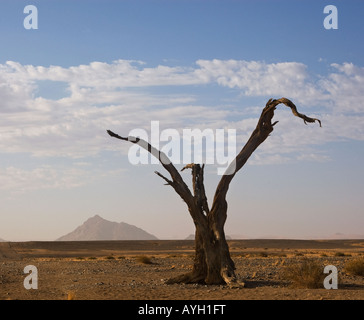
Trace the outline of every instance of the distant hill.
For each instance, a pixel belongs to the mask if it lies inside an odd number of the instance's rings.
[[[325,237],[325,239],[364,239],[364,234],[350,234],[336,233],[329,236]]]
[[[6,240],[5,240],[1,238],[0,237],[0,242],[6,242]]]
[[[80,226],[73,231],[57,239],[56,241],[75,241],[98,240],[158,240],[158,238],[135,226],[122,222],[118,223],[109,221],[104,219],[98,215],[93,216],[95,217],[90,218],[86,221]]]

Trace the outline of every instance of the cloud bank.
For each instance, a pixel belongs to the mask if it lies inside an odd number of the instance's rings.
[[[38,157],[55,157],[82,158],[96,155],[103,151],[116,151],[123,147],[109,142],[104,130],[112,129],[125,134],[136,128],[149,129],[150,121],[157,120],[167,128],[201,128],[235,128],[238,134],[238,143],[246,140],[255,126],[262,106],[250,105],[238,106],[244,96],[261,101],[284,96],[293,100],[302,112],[322,120],[323,126],[319,133],[310,126],[304,126],[299,118],[292,120],[291,113],[278,111],[276,116],[284,130],[275,130],[274,134],[262,147],[252,160],[254,164],[280,163],[292,160],[299,161],[328,161],[329,157],[313,147],[345,139],[364,140],[364,93],[364,68],[349,63],[332,64],[326,75],[313,74],[305,64],[297,62],[266,63],[262,61],[224,60],[198,60],[193,67],[178,66],[172,67],[161,65],[149,67],[141,61],[119,60],[110,63],[100,62],[68,67],[23,65],[12,60],[0,65],[0,149],[3,154],[25,154]],[[216,86],[224,90],[220,100],[212,105],[203,97],[210,85],[212,92]],[[25,177],[58,176],[44,167],[21,173]],[[62,96],[43,93],[57,83],[64,83]],[[1,167],[1,175],[7,177],[12,173],[18,177],[20,171],[13,167]],[[199,88],[204,90],[202,95],[197,94]],[[72,176],[72,172],[64,176]]]

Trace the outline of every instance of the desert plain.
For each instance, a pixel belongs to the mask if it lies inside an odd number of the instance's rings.
[[[350,260],[364,258],[364,240],[276,240],[262,239],[260,240],[228,240],[232,258],[235,262],[238,281],[237,285],[165,284],[166,279],[188,272],[192,268],[194,253],[194,240],[110,241],[63,241],[0,242],[0,300],[364,300],[364,276],[348,273],[345,267]],[[302,263],[304,261],[313,261],[322,265],[322,273],[327,265],[336,266],[338,273],[338,289],[325,289],[323,284],[317,288],[307,288],[295,285],[286,276],[286,269],[289,265]],[[31,273],[24,273],[24,268],[29,265],[35,266],[37,270],[37,289],[26,289],[24,285],[25,278]]]

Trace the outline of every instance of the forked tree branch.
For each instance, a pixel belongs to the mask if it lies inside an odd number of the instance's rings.
[[[192,169],[193,186],[194,196],[191,192],[179,173],[170,160],[164,153],[158,150],[142,139],[134,137],[122,137],[107,129],[109,136],[137,144],[146,150],[158,159],[162,165],[169,173],[172,179],[170,180],[157,171],[155,173],[166,181],[166,185],[171,185],[174,189],[187,204],[190,210],[195,206],[200,208],[208,215],[213,215],[217,213],[217,207],[226,201],[226,196],[230,183],[235,175],[245,164],[252,154],[262,142],[264,142],[271,132],[278,121],[272,123],[272,119],[276,108],[279,104],[284,104],[291,109],[292,113],[303,120],[305,124],[310,123],[318,122],[321,128],[321,121],[315,118],[311,118],[298,112],[296,107],[293,102],[286,98],[282,98],[276,100],[270,99],[263,110],[259,119],[256,127],[245,145],[227,169],[225,173],[220,180],[215,193],[211,210],[209,210],[203,182],[203,176],[204,164],[202,167],[198,164],[188,164],[182,170],[189,168]],[[195,219],[200,217],[192,217]]]
[[[312,118],[298,112],[296,106],[289,100],[285,98],[275,100],[270,99],[263,110],[257,124],[248,141],[227,169],[225,173],[221,178],[215,193],[211,209],[209,211],[204,186],[204,165],[196,164],[186,165],[182,170],[189,168],[192,170],[193,195],[183,180],[180,174],[165,154],[153,147],[147,142],[139,138],[131,137],[122,137],[107,129],[110,136],[137,144],[156,157],[171,176],[171,180],[156,171],[156,174],[166,181],[166,185],[171,185],[174,189],[186,203],[196,226],[195,241],[196,247],[194,265],[191,272],[171,280],[169,283],[184,282],[189,283],[202,281],[208,284],[232,283],[236,280],[234,263],[230,256],[228,245],[225,238],[224,227],[227,215],[227,205],[226,196],[230,183],[235,175],[245,164],[251,155],[273,130],[278,121],[272,123],[274,111],[278,105],[282,103],[289,107],[294,115],[302,119],[305,124],[317,122],[321,125],[321,120]]]
[[[193,201],[193,197],[188,187],[183,180],[181,176],[168,157],[163,152],[156,149],[143,139],[130,136],[128,137],[122,137],[115,133],[110,130],[107,130],[107,133],[112,137],[123,140],[131,142],[140,146],[157,158],[162,165],[169,173],[172,179],[171,181],[165,177],[157,171],[155,173],[165,180],[167,184],[172,186],[174,189],[187,204],[188,205]]]
[[[262,142],[264,142],[269,135],[273,130],[273,128],[279,121],[271,122],[274,115],[274,112],[277,106],[282,103],[289,107],[294,115],[302,119],[305,124],[317,121],[321,128],[321,121],[315,118],[311,118],[298,112],[297,108],[293,102],[286,98],[282,98],[276,100],[270,99],[263,110],[259,119],[256,127],[245,145],[240,152],[228,167],[225,173],[220,180],[215,193],[213,203],[211,209],[211,213],[213,214],[214,209],[219,201],[225,201],[230,182],[238,171],[243,167],[249,158]]]

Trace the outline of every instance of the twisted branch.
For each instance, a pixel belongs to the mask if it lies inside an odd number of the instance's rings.
[[[282,98],[276,100],[270,99],[263,110],[256,126],[249,139],[245,145],[228,168],[220,180],[216,190],[210,214],[213,214],[214,210],[221,201],[225,201],[226,195],[231,181],[235,175],[245,164],[252,154],[262,142],[264,142],[269,135],[273,131],[273,127],[279,122],[275,121],[273,124],[271,121],[274,115],[274,111],[278,105],[282,103],[289,107],[294,115],[302,119],[305,124],[317,121],[321,128],[321,121],[315,118],[311,118],[298,112],[296,107],[293,102],[286,98]]]
[[[316,121],[319,123],[320,127],[322,127],[321,122],[319,119],[309,117],[305,115],[298,112],[297,108],[293,102],[286,98],[282,98],[275,100],[271,99],[267,102],[265,110],[267,108],[266,112],[270,111],[270,110],[274,111],[276,108],[276,106],[282,103],[286,105],[287,107],[291,108],[292,113],[296,116],[302,119],[307,126],[307,122],[312,123]],[[272,124],[273,127],[277,122],[278,124],[278,120]]]
[[[123,140],[131,142],[140,146],[146,150],[158,159],[164,168],[168,171],[171,176],[172,180],[168,179],[158,172],[156,170],[155,173],[166,181],[168,185],[171,185],[174,189],[186,203],[190,206],[190,203],[193,202],[193,197],[188,187],[183,180],[181,176],[168,157],[163,152],[156,149],[143,139],[130,136],[128,137],[122,137],[115,133],[110,130],[107,130],[107,133],[112,137]]]

